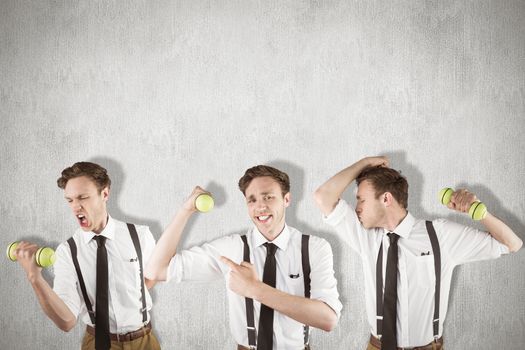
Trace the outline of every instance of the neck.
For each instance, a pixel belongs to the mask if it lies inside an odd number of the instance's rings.
[[[392,232],[395,230],[395,229],[404,219],[407,216],[408,212],[407,210],[403,208],[398,208],[400,209],[393,209],[394,211],[387,218],[385,225],[383,227]]]
[[[283,223],[280,230],[279,230],[277,234],[273,234],[273,232],[263,233],[262,233],[265,238],[270,242],[276,239],[283,231],[285,227],[285,224]]]
[[[107,225],[109,217],[106,211],[104,218],[105,216],[105,219],[92,231],[96,234],[100,234],[104,229]]]

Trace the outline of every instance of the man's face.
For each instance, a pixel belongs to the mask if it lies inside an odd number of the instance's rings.
[[[386,216],[386,209],[383,203],[383,196],[379,196],[379,198],[375,199],[375,190],[372,185],[368,180],[364,180],[359,184],[356,199],[357,197],[356,213],[363,227],[367,229],[379,227],[383,227]]]
[[[254,178],[245,191],[245,195],[249,214],[251,219],[262,234],[270,241],[276,238],[284,228],[285,222],[285,209],[290,205],[290,193],[286,193],[283,197],[281,188],[279,182],[268,176]]]
[[[81,228],[87,232],[91,231],[99,233],[105,228],[107,217],[106,203],[109,196],[109,190],[107,187],[100,192],[92,180],[85,176],[81,176],[69,180],[66,185],[64,191],[64,196],[67,201]]]

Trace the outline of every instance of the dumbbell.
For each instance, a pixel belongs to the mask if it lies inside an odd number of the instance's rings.
[[[199,211],[203,213],[205,213],[213,209],[214,205],[214,200],[212,196],[208,193],[201,193],[195,200],[195,208]]]
[[[38,266],[46,268],[54,264],[55,260],[56,260],[55,253],[53,249],[49,247],[40,247],[35,254],[35,261]],[[16,241],[8,245],[6,253],[7,257],[12,261],[16,261],[17,257],[13,254],[20,242]]]
[[[480,201],[475,201],[477,202],[472,203],[470,207],[468,212],[470,217],[474,220],[481,220],[485,218],[487,213],[487,208],[485,204]],[[448,205],[451,199],[452,194],[454,193],[454,189],[448,187],[442,189],[439,193],[439,198],[440,202],[444,205]]]

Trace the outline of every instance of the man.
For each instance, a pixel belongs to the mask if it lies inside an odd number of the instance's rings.
[[[442,219],[426,222],[415,218],[407,211],[408,185],[406,179],[395,170],[388,168],[389,162],[386,157],[372,157],[363,159],[334,175],[315,192],[315,199],[328,224],[332,225],[343,240],[360,255],[363,263],[367,313],[372,335],[367,349],[396,349],[396,347],[414,349],[441,349],[443,324],[446,315],[451,279],[454,267],[465,262],[496,258],[503,254],[517,251],[523,243],[508,226],[489,212],[481,222],[488,232],[484,232]],[[448,207],[460,212],[467,212],[471,204],[477,200],[475,195],[465,190],[454,191]],[[342,194],[355,179],[358,185],[356,210],[340,198]]]
[[[159,240],[146,271],[148,278],[158,280],[173,279],[178,282],[185,280],[202,281],[224,277],[228,286],[229,311],[231,331],[239,349],[308,349],[308,326],[330,331],[335,327],[342,305],[338,299],[337,284],[334,274],[331,246],[324,240],[314,236],[304,236],[297,230],[287,225],[285,219],[286,208],[290,205],[291,199],[288,174],[269,166],[260,165],[248,169],[239,181],[239,187],[245,196],[249,215],[254,224],[245,235],[231,235],[175,254],[186,222],[196,210],[194,202],[197,196],[205,192],[202,188],[196,187]],[[310,279],[310,288],[304,286],[308,284]]]
[[[34,255],[38,247],[28,242],[21,242],[15,252],[18,261],[24,269],[44,312],[60,329],[67,332],[73,328],[79,318],[87,325],[86,332],[82,342],[82,350],[95,349],[99,350],[112,349],[161,349],[151,330],[149,311],[153,305],[142,275],[142,265],[148,261],[156,241],[146,226],[127,225],[109,216],[106,205],[109,198],[111,181],[105,169],[99,165],[88,162],[78,162],[62,171],[62,175],[57,181],[58,186],[64,190],[64,195],[80,227],[68,241],[61,244],[56,251],[55,276],[53,290],[42,277],[41,268],[36,265]],[[147,288],[153,287],[154,282],[146,280]]]

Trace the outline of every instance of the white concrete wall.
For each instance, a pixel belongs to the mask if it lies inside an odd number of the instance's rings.
[[[2,0],[0,4],[0,182],[0,246],[22,238],[56,246],[72,234],[76,225],[55,182],[63,168],[83,159],[99,162],[108,168],[114,183],[110,209],[116,218],[150,225],[157,239],[194,184],[208,186],[215,194],[218,206],[213,212],[194,218],[181,245],[188,247],[244,229],[250,224],[237,181],[247,167],[262,163],[276,164],[292,176],[293,205],[288,212],[288,223],[328,239],[332,245],[344,308],[338,327],[331,333],[313,331],[313,349],[364,349],[368,332],[364,312],[361,266],[354,253],[335,238],[331,229],[323,224],[310,194],[333,173],[366,155],[387,154],[411,182],[409,209],[421,218],[447,217],[470,225],[468,218],[452,214],[437,203],[436,194],[443,186],[466,186],[476,192],[495,214],[507,221],[523,239],[525,199],[522,183],[525,173],[523,130],[525,126],[525,10],[524,1],[189,1],[54,1]],[[524,251],[498,260],[461,266],[455,273],[445,334],[448,349],[522,349],[525,342],[525,275],[523,271]],[[233,349],[226,313],[224,285],[217,283],[158,284],[154,293],[154,326],[164,349]],[[84,329],[80,324],[69,334],[62,333],[43,315],[20,266],[3,259],[1,275],[0,349],[78,349]]]

